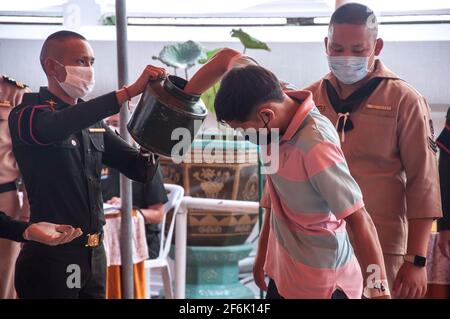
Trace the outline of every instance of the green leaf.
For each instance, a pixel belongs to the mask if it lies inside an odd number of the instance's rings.
[[[164,46],[160,53],[159,53],[158,57],[153,56],[152,58],[160,61],[166,65],[172,67],[176,68],[187,69],[195,65],[196,62],[200,59],[204,59],[206,55],[203,48],[199,43],[190,40],[188,41]]]
[[[211,50],[207,51],[206,52],[206,57],[204,59],[200,59],[198,62],[198,63],[203,64],[207,63],[216,53],[223,49],[224,48],[218,48],[214,49]]]
[[[116,16],[114,15],[103,15],[100,19],[100,21],[102,25],[116,25]]]
[[[209,112],[213,114],[215,113],[214,104],[215,98],[218,91],[220,87],[220,82],[218,82],[201,95],[201,99],[202,99]]]
[[[231,37],[233,37],[238,38],[243,45],[245,49],[261,49],[265,50],[270,51],[270,49],[266,43],[254,38],[247,33],[245,32],[241,29],[232,29],[231,33]]]

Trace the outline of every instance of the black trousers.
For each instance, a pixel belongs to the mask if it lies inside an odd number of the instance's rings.
[[[106,288],[106,255],[103,245],[93,248],[84,247],[79,245],[73,245],[69,244],[52,247],[34,243],[26,243],[22,249],[16,262],[15,279],[15,287],[19,298],[24,299],[51,299],[55,298],[74,299],[104,299]]]
[[[145,226],[146,234],[146,238],[149,254],[149,259],[154,259],[158,257],[160,248],[160,232],[161,232],[158,227],[158,225],[150,224],[146,224]]]
[[[276,285],[274,281],[275,280],[270,279],[269,281],[268,288],[266,296],[266,299],[284,299],[279,293]],[[332,295],[330,299],[348,299],[344,292],[340,290],[335,290]]]

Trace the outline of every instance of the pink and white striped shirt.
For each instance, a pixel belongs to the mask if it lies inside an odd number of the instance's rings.
[[[286,91],[290,97],[299,101],[298,109],[281,139],[279,147],[279,168],[277,172],[267,176],[266,191],[270,197],[271,211],[270,229],[265,267],[266,273],[275,281],[280,295],[286,298],[322,298],[329,299],[334,291],[339,288],[350,298],[360,298],[362,294],[363,280],[359,264],[355,256],[346,231],[344,218],[356,211],[364,206],[361,191],[348,169],[335,128],[330,121],[319,113],[313,101],[311,91]]]

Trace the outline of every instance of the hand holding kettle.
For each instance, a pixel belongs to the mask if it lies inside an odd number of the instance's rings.
[[[119,104],[123,104],[125,101],[130,100],[134,97],[142,93],[147,86],[148,82],[160,79],[166,78],[166,70],[163,68],[156,67],[152,65],[147,65],[143,72],[136,81],[132,84],[128,86],[124,86],[124,87],[116,91],[117,101],[118,99]]]

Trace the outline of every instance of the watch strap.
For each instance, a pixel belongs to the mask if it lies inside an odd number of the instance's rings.
[[[426,265],[426,257],[415,255],[410,255],[408,254],[404,256],[404,260],[407,262],[411,263],[416,266],[419,267],[425,267]]]

